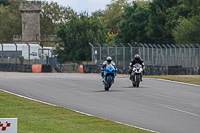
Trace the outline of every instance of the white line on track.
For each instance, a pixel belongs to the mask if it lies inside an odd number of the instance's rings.
[[[163,79],[149,78],[150,79],[160,80],[163,81],[176,83],[181,84],[189,85],[193,86],[200,87],[200,85],[191,84],[182,82],[174,81]]]
[[[18,96],[24,98],[34,101],[42,103],[53,106],[57,106],[58,107],[57,105],[45,102],[35,99],[24,96],[14,93],[1,89],[0,90],[5,92],[8,93]],[[136,126],[124,123],[116,121],[113,121],[120,124],[124,124],[125,125],[134,127],[139,129],[148,131],[156,133],[160,133],[159,132],[151,130]],[[94,115],[82,112],[77,110],[71,109],[69,109],[78,113],[79,113],[89,116],[94,116]],[[103,119],[108,120],[108,119],[101,117],[97,117]]]
[[[181,112],[185,114],[187,114],[199,117],[200,115],[197,115],[197,114],[186,111],[178,109],[172,107],[166,106],[160,104],[156,104],[159,105],[168,109],[176,111]]]

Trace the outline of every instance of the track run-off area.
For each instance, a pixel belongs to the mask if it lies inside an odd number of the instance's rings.
[[[200,86],[171,81],[148,78],[143,78],[139,88],[132,87],[132,84],[127,75],[117,75],[113,84],[109,91],[105,91],[99,74],[78,74],[70,73],[72,74],[62,73],[0,73],[0,88],[1,90],[36,100],[69,109],[89,115],[91,115],[107,119],[152,131],[164,133],[200,133]]]

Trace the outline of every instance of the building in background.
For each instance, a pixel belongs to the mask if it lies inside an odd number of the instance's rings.
[[[35,44],[39,44],[40,42],[40,11],[42,10],[41,5],[41,1],[23,1],[25,2],[21,2],[19,6],[19,9],[22,15],[22,35],[14,35],[12,40],[18,44],[28,43]]]

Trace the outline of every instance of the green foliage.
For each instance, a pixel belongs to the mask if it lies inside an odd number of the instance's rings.
[[[9,4],[8,1],[9,0],[0,0],[0,5],[3,4],[1,5],[7,6]]]
[[[105,41],[105,35],[107,32],[107,30],[97,18],[89,17],[83,14],[80,17],[74,16],[71,17],[71,20],[64,24],[62,22],[59,26],[59,30],[57,31],[57,35],[62,41],[63,45],[61,45],[57,48],[56,52],[58,55],[58,61],[61,63],[65,61],[89,61],[91,57],[91,46],[90,48],[89,41],[93,44],[97,43],[104,43]]]
[[[116,33],[117,29],[117,25],[121,20],[121,16],[124,12],[124,9],[130,5],[130,3],[126,2],[129,0],[110,0],[113,2],[110,4],[108,4],[106,10],[104,11],[104,15],[100,18],[103,23],[104,23],[107,28],[111,30],[111,32],[112,32]]]
[[[21,63],[22,65],[24,61],[24,57],[23,56],[19,56],[20,65]]]
[[[173,31],[173,35],[175,39],[176,43],[190,43],[194,44],[196,43],[200,43],[200,17],[196,17],[196,18],[187,19],[183,18],[181,18],[178,20],[179,24],[177,25]]]
[[[54,3],[53,1],[49,3],[44,1],[45,2],[42,2],[41,20],[41,35],[55,35],[56,33],[56,28],[58,24],[59,23],[63,22],[64,23],[70,20],[70,16],[75,13],[69,6],[67,7],[59,6],[56,2]]]
[[[126,43],[130,43],[135,44],[135,42],[144,43],[149,43],[151,40],[147,37],[145,29],[148,23],[149,11],[149,6],[148,2],[143,2],[137,3],[139,2],[133,2],[133,5],[125,9],[125,13],[122,16],[122,20],[118,26],[118,33],[115,37],[115,42],[121,43],[120,42]]]
[[[7,6],[3,6],[3,4],[0,5],[0,18],[1,22],[0,27],[0,42],[12,42],[13,40],[13,35],[20,35],[22,31],[21,24],[21,14],[19,10],[19,2],[24,1],[22,0],[9,0],[6,2],[10,3],[8,5],[4,4]]]
[[[154,43],[173,43],[174,41],[173,37],[172,36],[172,29],[173,29],[175,25],[171,24],[172,19],[169,19],[171,16],[168,11],[170,9],[177,5],[177,0],[154,0],[154,1],[150,3],[150,12],[148,26],[146,27],[147,35],[152,39]]]

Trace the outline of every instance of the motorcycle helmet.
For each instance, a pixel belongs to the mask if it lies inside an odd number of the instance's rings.
[[[140,59],[140,55],[138,54],[137,54],[133,57],[137,60],[139,60]]]
[[[112,60],[112,59],[109,55],[106,59],[109,64]]]

